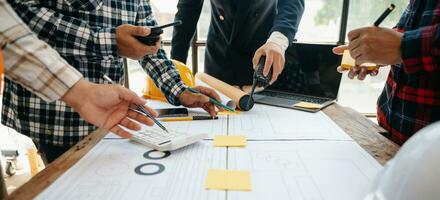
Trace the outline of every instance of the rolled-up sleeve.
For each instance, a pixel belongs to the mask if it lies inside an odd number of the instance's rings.
[[[58,100],[78,81],[82,78],[82,75],[65,61],[57,52],[44,42],[38,39],[20,19],[8,4],[4,0],[0,0],[0,17],[3,21],[0,24],[0,42],[4,58],[4,64],[5,76],[13,81],[17,82],[30,91],[34,93],[47,102]]]

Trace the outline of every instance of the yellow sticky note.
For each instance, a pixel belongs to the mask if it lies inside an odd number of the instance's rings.
[[[218,135],[214,137],[214,146],[217,147],[245,147],[246,145],[246,137],[244,136],[232,136],[222,135]]]
[[[224,111],[219,112],[216,114],[220,116],[231,115],[237,115],[241,114],[241,111],[237,110],[236,110],[233,112],[231,112],[226,110]]]
[[[343,67],[345,69],[349,69],[355,66],[355,60],[351,57],[350,52],[349,50],[344,50],[342,59],[341,63],[341,67]],[[360,66],[367,67],[367,70],[373,70],[377,69],[377,68],[376,64],[370,63],[365,63]]]
[[[322,105],[313,103],[305,102],[300,102],[295,104],[294,103],[293,107],[298,107],[312,109],[318,109],[322,107],[320,106]]]
[[[206,181],[206,189],[227,190],[251,191],[250,173],[248,171],[234,170],[224,170],[210,169],[207,176]]]

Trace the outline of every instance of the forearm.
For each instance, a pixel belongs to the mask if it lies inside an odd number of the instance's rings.
[[[197,28],[197,23],[199,19],[203,5],[203,0],[180,0],[177,6],[178,10],[175,16],[175,20],[181,20],[183,24],[179,26],[174,27],[173,32],[172,44],[171,53],[171,58],[182,62],[186,63],[188,55],[188,52],[192,38],[194,35]]]
[[[10,79],[20,84],[46,101],[53,101],[58,99],[66,93],[77,81],[81,79],[82,75],[61,58],[59,54],[45,43],[37,38],[19,18],[6,2],[0,0],[0,18],[4,20],[0,25],[0,42],[5,61],[4,64],[5,76]]]
[[[271,30],[271,33],[276,31],[281,33],[287,37],[289,41],[289,44],[291,44],[293,40],[298,29],[299,24],[304,10],[304,0],[279,0],[277,5],[278,13],[275,18],[274,25]]]
[[[163,49],[160,49],[158,53],[154,55],[150,55],[146,56],[141,62],[141,66],[144,68],[155,83],[158,88],[163,92],[169,103],[176,105],[180,105],[179,97],[182,92],[187,88],[182,81],[179,73],[175,66],[173,65],[172,61],[167,58]]]
[[[41,39],[48,43],[53,47],[58,47],[57,49],[59,53],[66,57],[73,56],[73,57],[100,58],[116,57],[117,53],[115,37],[115,28],[111,27],[107,28],[97,27],[90,26],[86,21],[73,17],[64,15],[57,11],[40,5],[32,1],[24,3],[18,0],[14,1],[11,0],[12,6],[21,18],[39,37]]]
[[[401,49],[403,64],[406,73],[410,74],[413,73],[426,72],[439,71],[440,67],[438,61],[440,57],[440,27],[437,23],[436,25],[422,27],[418,29],[404,32],[403,37],[401,44]]]

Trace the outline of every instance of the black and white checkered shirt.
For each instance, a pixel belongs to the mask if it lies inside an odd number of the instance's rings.
[[[17,13],[40,38],[48,43],[58,51],[68,62],[82,73],[85,79],[95,83],[105,83],[101,73],[106,74],[116,82],[123,82],[124,73],[122,58],[117,54],[115,36],[116,27],[123,24],[131,24],[145,26],[153,26],[157,24],[153,17],[151,8],[148,0],[125,1],[117,0],[51,0],[47,1],[33,0],[7,0]],[[37,142],[65,146],[71,146],[97,128],[89,124],[63,102],[57,101],[49,104],[16,83],[5,80],[2,114],[2,124],[15,129],[19,132],[29,136]],[[164,93],[170,103],[179,105],[178,96],[185,88],[177,70],[166,56],[165,52],[161,49],[157,54],[144,57],[140,62],[142,66],[152,78],[156,84]]]

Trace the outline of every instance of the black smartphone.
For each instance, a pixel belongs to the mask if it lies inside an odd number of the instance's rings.
[[[150,35],[144,37],[140,36],[136,36],[136,37],[138,40],[146,45],[150,46],[154,46],[159,39],[160,39],[160,35],[163,33],[163,29],[168,27],[177,26],[182,24],[182,22],[181,20],[177,20],[171,23],[159,26],[154,27],[150,27],[151,33],[150,31]]]
[[[158,118],[175,117],[187,117],[188,115],[188,109],[186,108],[170,108],[168,109],[156,109],[159,115]]]

